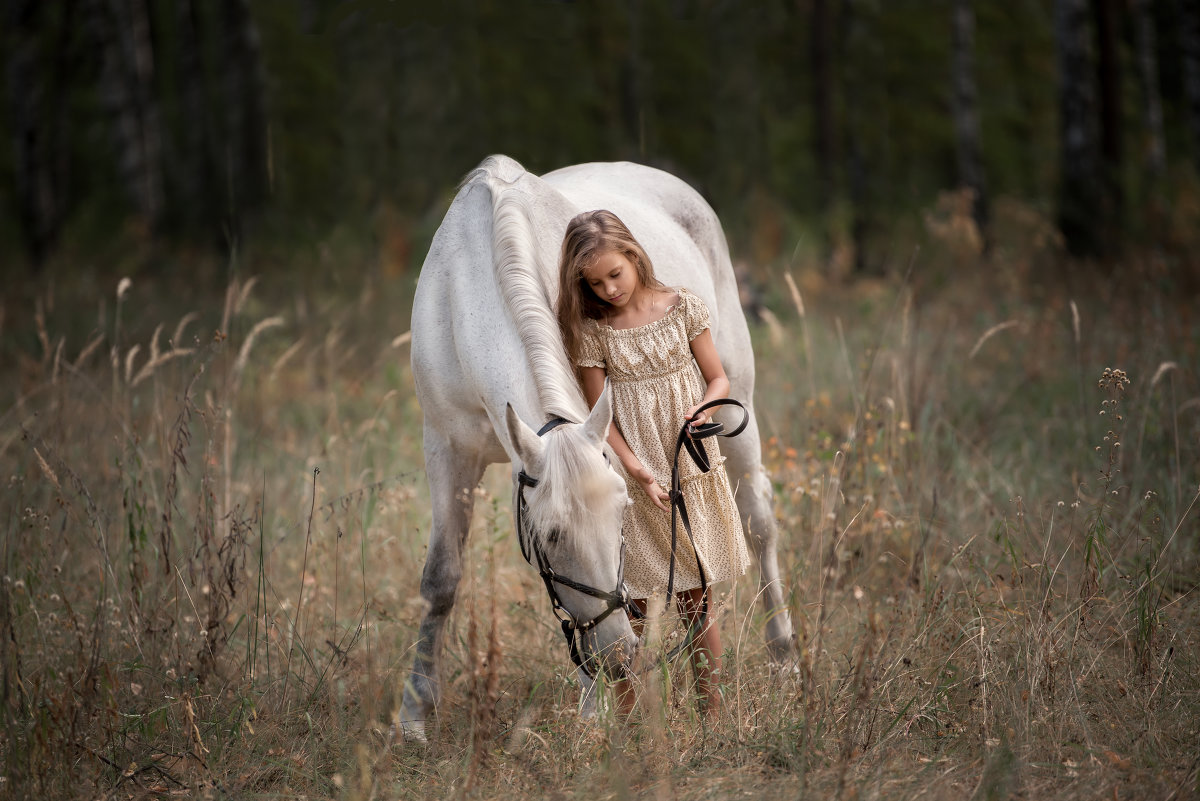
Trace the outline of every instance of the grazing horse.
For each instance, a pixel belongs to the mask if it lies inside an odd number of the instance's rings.
[[[593,163],[564,168],[537,178],[506,156],[491,156],[466,177],[434,237],[420,275],[412,312],[412,365],[417,395],[424,413],[424,452],[432,505],[432,526],[420,592],[429,606],[419,629],[413,670],[404,688],[399,724],[407,739],[424,739],[424,721],[438,699],[438,658],[446,618],[455,601],[475,489],[488,463],[511,462],[515,510],[524,509],[526,530],[517,533],[536,542],[555,574],[594,588],[620,588],[622,512],[627,499],[624,481],[603,453],[612,410],[606,392],[590,413],[567,356],[552,307],[558,292],[558,259],[567,222],[579,212],[603,208],[618,214],[646,250],[664,284],[685,286],[708,304],[714,341],[731,384],[731,395],[744,401],[751,415],[743,435],[723,442],[722,450],[749,546],[757,558],[767,619],[767,643],[772,657],[780,661],[791,653],[793,636],[778,574],[771,482],[762,466],[759,432],[753,413],[754,359],[723,232],[715,213],[688,184],[662,171],[630,163]],[[579,635],[579,656],[586,664],[597,658],[609,675],[621,675],[637,643],[626,614],[604,614],[605,600],[559,585],[559,604],[572,622],[603,620]],[[533,431],[555,417],[570,421],[540,436]],[[590,690],[590,676],[581,666],[580,678]]]

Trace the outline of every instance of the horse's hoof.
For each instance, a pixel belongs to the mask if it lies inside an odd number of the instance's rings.
[[[799,676],[801,672],[799,662],[794,658],[790,658],[785,660],[768,662],[769,675],[777,677],[788,678]]]
[[[597,707],[596,690],[594,687],[582,694],[579,700],[576,712],[582,720],[592,720],[596,718],[597,714]]]
[[[420,720],[405,721],[401,720],[399,724],[399,732],[396,731],[396,726],[392,726],[392,734],[393,742],[418,743],[424,744],[428,742],[425,730],[425,722]],[[398,739],[396,736],[397,732],[399,735]]]

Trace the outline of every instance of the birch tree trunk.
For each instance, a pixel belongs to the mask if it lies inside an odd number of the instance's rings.
[[[988,201],[981,157],[979,120],[974,65],[974,36],[975,22],[973,0],[955,0],[952,15],[952,108],[956,138],[956,151],[960,184],[972,190],[972,215],[981,235],[986,239]]]
[[[1088,19],[1087,0],[1055,0],[1054,19],[1058,67],[1060,119],[1060,183],[1058,195],[1058,222],[1069,251],[1075,256],[1094,256],[1099,254],[1096,200],[1099,194],[1094,113],[1093,73],[1088,45],[1087,23]]]

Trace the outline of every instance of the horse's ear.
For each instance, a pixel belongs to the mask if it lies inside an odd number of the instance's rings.
[[[609,428],[612,418],[612,406],[608,380],[606,378],[604,388],[601,394],[584,424],[584,432],[589,438],[598,445],[602,445],[607,438]]]
[[[543,445],[536,433],[524,423],[510,404],[506,404],[506,424],[510,440],[523,464],[528,467],[535,469],[540,460],[543,449]]]

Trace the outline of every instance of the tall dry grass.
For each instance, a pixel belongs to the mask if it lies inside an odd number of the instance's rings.
[[[34,316],[0,421],[4,571],[0,582],[2,794],[6,797],[325,797],[355,799],[451,797],[724,798],[765,794],[820,798],[1188,798],[1200,793],[1197,586],[1200,394],[1195,367],[1200,335],[1192,308],[1156,291],[1118,299],[1039,286],[1030,276],[1041,256],[1024,251],[980,256],[947,225],[934,226],[909,278],[840,288],[822,285],[810,264],[791,263],[763,293],[770,316],[754,329],[759,368],[758,412],[782,530],[781,559],[798,640],[793,664],[768,661],[753,574],[720,589],[724,714],[700,720],[683,663],[647,670],[632,721],[619,721],[604,698],[595,721],[574,713],[579,691],[539,579],[521,560],[512,535],[506,472],[493,468],[479,489],[464,582],[444,653],[444,695],[424,747],[394,742],[389,734],[423,606],[417,593],[429,513],[420,458],[420,411],[413,398],[397,290],[368,283],[352,297],[288,297],[280,287],[236,281],[223,298],[182,310],[135,282],[112,295],[115,312],[78,341],[58,330],[51,303]],[[989,272],[943,286],[921,277],[966,264]]]

